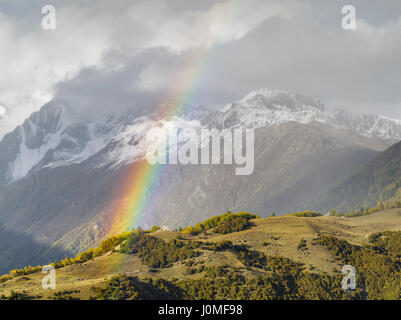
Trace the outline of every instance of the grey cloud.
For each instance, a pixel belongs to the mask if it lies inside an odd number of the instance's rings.
[[[196,79],[189,79],[191,89],[195,89],[188,103],[195,105],[221,105],[240,98],[250,91],[262,87],[285,89],[318,97],[330,105],[358,112],[380,113],[401,118],[401,3],[397,1],[352,1],[357,9],[358,31],[345,31],[340,28],[341,6],[348,3],[342,0],[326,2],[316,0],[292,1],[286,3],[282,10],[294,11],[292,18],[264,14],[255,16],[261,21],[254,26],[248,16],[224,26],[224,5],[214,10],[221,13],[221,19],[206,17],[215,23],[213,45],[208,50],[201,46],[202,42],[208,44],[210,34],[205,33],[201,14],[217,3],[222,5],[226,1],[130,1],[126,0],[108,1],[54,1],[54,5],[62,7],[66,16],[59,17],[62,24],[60,38],[49,38],[48,48],[44,45],[43,34],[38,33],[33,36],[28,29],[30,22],[38,18],[38,8],[42,2],[4,0],[0,6],[0,11],[14,19],[20,33],[27,32],[34,48],[23,53],[17,51],[17,56],[28,59],[33,52],[38,57],[50,49],[53,57],[59,52],[61,58],[52,58],[53,67],[61,66],[60,76],[52,80],[35,77],[35,82],[25,82],[21,79],[21,91],[28,87],[27,94],[38,89],[70,103],[71,107],[88,116],[95,114],[128,108],[147,109],[168,97],[169,87],[182,85],[174,82],[175,75],[185,70],[188,57],[198,50],[203,59],[197,60],[200,69]],[[246,20],[248,24],[243,27],[248,32],[239,37],[228,34]],[[75,39],[71,56],[84,57],[72,59],[66,53],[65,39]],[[24,71],[29,74],[38,67],[34,62]],[[82,8],[82,16],[67,16],[79,12],[70,8]],[[1,93],[7,92],[6,82],[2,82]],[[291,4],[302,3],[297,12]],[[27,103],[24,110],[36,109]],[[260,5],[261,1],[253,0],[252,4]],[[253,11],[248,8],[240,16]],[[44,64],[47,60],[38,60],[37,64]],[[6,58],[11,59],[15,55],[10,53]],[[15,85],[10,94],[17,92]]]
[[[155,60],[159,61],[166,58],[169,54],[165,49],[157,48],[159,49],[150,49],[140,54],[136,55],[134,59],[127,61],[122,68],[108,70],[98,69],[94,67],[84,69],[75,78],[61,82],[56,86],[55,99],[62,101],[76,112],[85,117],[97,116],[118,111],[123,111],[131,109],[144,109],[149,108],[156,103],[159,95],[156,90],[151,92],[139,90],[133,85],[145,66]],[[118,58],[110,54],[109,59],[114,60]]]

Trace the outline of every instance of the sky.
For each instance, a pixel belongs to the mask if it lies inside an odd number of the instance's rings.
[[[0,0],[0,119],[0,136],[11,130],[44,104],[53,99],[59,99],[86,118],[125,109],[146,109],[170,97],[172,92],[190,90],[192,93],[186,102],[196,107],[200,105],[218,107],[241,98],[251,91],[260,88],[281,89],[316,97],[329,106],[344,109],[351,112],[380,114],[401,119],[401,0],[322,1],[318,0],[201,0],[113,0]],[[356,9],[356,30],[343,30],[341,7],[351,3]],[[41,11],[44,5],[53,5],[56,10],[56,30],[43,30],[41,22],[44,16]]]

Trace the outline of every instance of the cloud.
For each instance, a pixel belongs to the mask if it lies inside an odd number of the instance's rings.
[[[41,2],[36,6],[29,4],[32,11],[26,12],[19,6],[12,7],[10,2],[6,8],[15,8],[7,15],[0,12],[0,58],[2,62],[2,76],[0,80],[0,102],[9,108],[11,121],[18,124],[33,111],[52,98],[59,84],[76,78],[78,83],[88,69],[100,70],[100,82],[106,71],[131,67],[133,58],[141,62],[141,53],[156,48],[163,48],[178,55],[187,50],[197,48],[204,50],[214,44],[238,40],[244,36],[264,20],[274,15],[281,16],[291,15],[288,5],[278,5],[279,1],[268,2],[257,0],[244,1],[232,0],[217,2],[205,9],[172,10],[166,0],[127,1],[121,0],[111,3],[105,0],[95,2],[86,1],[60,1],[56,2],[57,26],[56,31],[44,31],[40,26]],[[158,64],[149,64],[141,74],[142,80],[136,80],[144,87],[161,86],[157,79],[149,77],[151,73],[155,74],[156,70],[152,69]],[[26,15],[29,23],[23,22]],[[116,74],[110,72],[111,78]],[[38,13],[32,16],[32,12]]]
[[[3,106],[0,105],[0,119],[3,119],[6,115],[7,111],[6,110]]]
[[[46,31],[40,28],[40,22],[31,29],[22,32],[11,18],[3,15],[0,18],[0,59],[2,63],[2,76],[0,80],[0,102],[10,110],[10,121],[17,123],[22,121],[30,113],[52,98],[54,86],[60,81],[72,78],[84,67],[101,65],[103,55],[110,36],[106,31],[99,30],[94,21],[88,21],[85,30],[80,30],[78,21],[84,13],[73,6],[58,10],[58,29],[54,33]],[[84,46],[88,39],[91,39],[90,43]]]
[[[179,96],[192,89],[190,104],[218,105],[237,99],[251,90],[261,87],[281,88],[316,96],[332,105],[358,111],[399,115],[401,103],[401,69],[400,65],[401,47],[401,9],[399,1],[389,1],[385,6],[379,1],[366,2],[356,0],[357,14],[357,31],[345,31],[340,28],[342,1],[332,1],[327,7],[317,0],[222,0],[218,1],[154,0],[131,1],[127,0],[70,1],[54,0],[57,11],[57,30],[49,32],[40,28],[41,8],[45,1],[16,1],[4,0],[0,6],[0,60],[2,64],[2,76],[0,80],[0,104],[8,109],[8,124],[0,123],[0,135],[25,119],[29,114],[54,97],[68,101],[74,109],[87,115],[127,108],[142,109],[155,104],[172,92]]]
[[[291,1],[273,1],[251,0],[246,1],[234,0],[229,0],[212,5],[206,12],[196,11],[191,11],[185,12],[177,16],[167,11],[161,16],[158,17],[162,20],[152,21],[151,24],[158,27],[159,29],[151,43],[154,47],[161,46],[170,48],[178,53],[188,49],[197,48],[207,49],[214,45],[239,40],[265,20],[274,17],[278,17],[286,19],[292,18],[299,10],[301,6],[300,2]]]
[[[89,67],[82,70],[72,79],[60,82],[56,87],[55,92],[55,98],[62,101],[79,114],[87,118],[114,112],[117,110],[123,111],[129,109],[143,109],[157,103],[157,93],[163,89],[153,85],[151,90],[144,90],[144,88],[135,85],[143,71],[144,66],[148,65],[152,65],[153,61],[164,61],[167,65],[171,60],[171,55],[166,49],[160,48],[148,49],[136,55],[135,59],[127,60],[122,68],[109,68],[101,69],[94,67]],[[119,61],[118,55],[110,54],[106,60]]]
[[[208,67],[208,88],[218,88],[233,99],[237,99],[256,88],[263,87],[285,89],[318,97],[331,106],[344,108],[350,111],[398,116],[401,99],[400,85],[401,81],[401,16],[395,20],[389,20],[379,25],[374,25],[360,18],[357,22],[357,31],[345,31],[340,27],[341,15],[337,14],[337,25],[323,24],[316,16],[314,8],[310,8],[304,12],[288,20],[278,19],[268,19],[239,41],[228,43],[219,47]]]

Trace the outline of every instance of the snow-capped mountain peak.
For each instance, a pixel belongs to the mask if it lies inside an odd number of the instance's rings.
[[[292,93],[284,90],[274,89],[264,89],[262,88],[249,93],[238,102],[243,106],[252,107],[267,108],[277,110],[300,111],[306,108],[314,108],[322,111],[325,110],[325,106],[318,99],[311,97],[306,96],[298,93]]]
[[[401,140],[401,120],[388,118],[383,116],[353,114],[341,109],[336,109],[327,107],[318,99],[300,94],[288,92],[283,90],[259,89],[251,92],[237,102],[230,103],[212,115],[209,115],[203,122],[213,126],[225,128],[240,127],[254,128],[265,127],[271,127],[286,122],[293,121],[305,124],[315,121],[320,122],[336,127],[353,131],[364,136],[384,139],[392,141]]]
[[[172,122],[179,123],[180,128],[197,128],[203,127],[214,128],[253,128],[270,127],[290,121],[306,124],[316,121],[338,128],[350,130],[364,136],[385,139],[391,142],[401,139],[401,121],[381,116],[352,114],[343,110],[327,107],[317,99],[281,90],[259,89],[251,92],[238,101],[229,104],[217,111],[211,111],[205,108],[188,112],[183,118],[175,116],[161,119],[153,115],[154,110],[148,114],[131,111],[121,114],[109,115],[93,121],[83,120],[62,103],[54,101],[43,106],[39,111],[34,113],[11,133],[6,134],[0,142],[0,185],[5,185],[23,178],[32,171],[80,163],[98,155],[94,168],[104,167],[115,168],[144,158],[146,149],[145,137],[148,130],[156,126],[168,126]]]
[[[35,112],[19,126],[13,131],[5,135],[0,142],[0,150],[6,150],[9,152],[0,152],[0,184],[6,184],[21,179],[34,169],[38,169],[46,167],[55,167],[83,161],[99,151],[111,140],[118,127],[113,121],[106,121],[102,123],[92,123],[81,119],[64,105],[58,102],[53,101],[43,106],[39,111]]]

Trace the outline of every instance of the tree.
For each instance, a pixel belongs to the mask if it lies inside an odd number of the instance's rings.
[[[383,210],[384,209],[384,205],[383,201],[378,201],[377,206],[378,209]]]
[[[393,208],[397,208],[401,207],[401,204],[399,200],[395,200],[391,201],[391,207]]]

